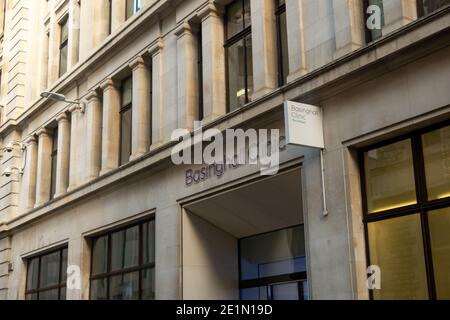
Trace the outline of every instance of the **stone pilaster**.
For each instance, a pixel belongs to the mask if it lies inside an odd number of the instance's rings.
[[[192,25],[187,22],[183,22],[174,33],[177,35],[177,66],[178,100],[177,104],[178,108],[178,127],[192,130],[194,127],[194,121],[198,118],[199,110],[199,94],[198,63],[198,46],[195,34],[198,30],[193,29]]]
[[[101,86],[103,93],[103,120],[102,143],[102,153],[101,170],[100,175],[105,174],[119,167],[119,156],[120,134],[119,130],[120,126],[120,97],[119,84],[111,79],[107,79]]]
[[[204,121],[209,122],[225,114],[226,110],[225,70],[224,25],[222,20],[223,10],[211,1],[199,14],[201,18],[202,30],[202,44],[203,66],[203,94],[204,116]]]
[[[40,129],[37,133],[39,140],[38,144],[37,167],[36,195],[36,202],[35,207],[39,207],[43,205],[50,200],[51,176],[51,164],[52,142],[52,137],[49,131],[45,129]]]
[[[150,125],[151,121],[150,116],[150,88],[151,84],[150,77],[150,73],[142,57],[138,57],[129,65],[132,70],[132,91],[132,153],[130,159],[132,161],[140,157],[149,151],[150,143]]]
[[[81,110],[79,105],[73,105],[68,109],[71,114],[71,122],[70,145],[70,155],[69,178],[69,183],[68,192],[78,187],[81,182],[78,174],[80,163],[80,159],[78,151],[79,149],[79,144],[83,142],[83,140],[79,138],[81,134],[80,125]]]
[[[382,32],[383,35],[389,34],[391,32],[417,19],[417,0],[383,0],[383,4],[384,18],[385,23]]]
[[[55,119],[58,123],[58,151],[57,158],[56,177],[55,198],[59,197],[67,193],[68,188],[69,184],[69,175],[70,153],[70,143],[71,138],[70,134],[71,128],[69,117],[66,113],[62,113]]]
[[[98,177],[101,169],[101,159],[102,137],[102,104],[99,96],[96,91],[91,91],[86,98],[87,102],[86,117],[87,115],[86,146],[86,180],[89,181],[93,180]]]
[[[251,99],[256,99],[270,92],[278,86],[277,53],[276,19],[275,14],[275,1],[271,1],[251,0],[251,18],[252,28],[253,70],[254,92]]]
[[[286,15],[288,35],[289,57],[289,69],[288,82],[289,82],[307,73],[305,51],[305,44],[303,20],[303,0],[286,0]]]
[[[164,95],[163,64],[163,45],[162,41],[158,41],[149,51],[151,55],[152,59],[152,141],[151,148],[152,150],[157,148],[163,144],[163,136],[164,128],[163,117]]]
[[[364,11],[363,2],[359,0],[341,0],[337,1],[333,1],[334,25],[336,46],[336,50],[334,54],[334,58],[338,58],[359,48],[365,43],[365,34]]]
[[[21,195],[20,208],[19,213],[25,213],[33,209],[36,202],[37,171],[38,153],[38,145],[37,140],[35,136],[30,136],[32,137],[27,138],[24,143],[26,148],[26,165],[24,169],[24,174],[22,179],[21,188]]]

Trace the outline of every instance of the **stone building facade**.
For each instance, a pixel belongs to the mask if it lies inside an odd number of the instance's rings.
[[[410,0],[95,0],[0,0],[0,148],[0,299],[243,299],[248,298],[343,299],[450,298],[448,277],[444,271],[448,265],[450,239],[443,234],[450,229],[450,128],[450,1]],[[290,146],[282,147],[280,174],[263,178],[255,165],[232,168],[213,166],[208,177],[187,185],[186,177],[202,166],[176,166],[171,162],[172,132],[179,127],[194,131],[194,121],[200,121],[203,129],[251,128],[284,130],[283,102],[289,100],[320,106],[323,110],[325,143],[324,162],[328,216],[323,216],[319,150]],[[367,286],[367,266],[380,266],[382,288],[371,292]],[[379,23],[379,28],[366,28],[370,18]]]

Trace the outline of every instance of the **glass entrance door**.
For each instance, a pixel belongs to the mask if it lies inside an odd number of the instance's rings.
[[[240,240],[240,294],[242,300],[308,300],[308,281],[307,283],[304,231],[303,225],[251,237]]]

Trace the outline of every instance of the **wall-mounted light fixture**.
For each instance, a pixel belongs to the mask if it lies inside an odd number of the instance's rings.
[[[65,95],[59,93],[51,92],[42,92],[40,96],[43,98],[54,101],[60,102],[64,102],[73,105],[71,104],[76,104],[80,106],[81,113],[85,113],[85,103],[79,100],[80,99],[75,100],[71,100],[67,99]]]

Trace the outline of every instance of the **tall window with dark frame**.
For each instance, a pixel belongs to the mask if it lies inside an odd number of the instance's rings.
[[[203,120],[204,116],[203,101],[204,101],[203,96],[203,61],[202,40],[202,32],[201,25],[200,25],[196,36],[197,48],[197,60],[198,82],[198,119],[196,120],[200,121]]]
[[[126,0],[126,19],[128,19],[131,17],[140,10],[141,6],[141,0]]]
[[[122,81],[121,90],[120,130],[120,165],[123,165],[129,162],[132,150],[131,151],[132,135],[132,76]]]
[[[67,266],[68,249],[65,247],[45,254],[28,259],[27,264],[26,290],[25,295],[26,300],[66,300],[66,294]]]
[[[59,61],[59,75],[60,77],[66,73],[67,72],[68,60],[68,18],[66,17],[60,24],[60,32]]]
[[[58,147],[58,128],[56,127],[53,131],[52,145],[51,162],[51,178],[50,199],[53,199],[55,195],[56,191],[56,187],[57,167]]]
[[[417,0],[418,16],[421,17],[427,15],[444,7],[448,5],[450,5],[450,0]]]
[[[374,290],[371,295],[375,299],[450,299],[450,278],[447,273],[450,268],[450,125],[423,130],[362,150],[360,155],[364,211],[364,219],[368,249],[368,265],[378,265],[381,269],[381,290]]]
[[[366,33],[366,42],[369,43],[381,38],[383,34],[382,30],[385,25],[385,21],[384,10],[383,0],[364,0],[364,13],[366,18],[364,22]],[[380,23],[380,28],[375,27],[371,29],[369,29],[366,23],[369,19],[371,15],[378,13],[381,15],[379,17],[375,17]],[[376,12],[372,11],[368,13],[368,7],[373,7],[378,8]]]
[[[117,230],[101,236],[92,239],[92,250],[90,288],[90,299],[95,300],[155,300],[155,220],[150,220],[123,229]]]
[[[227,6],[226,11],[226,41],[225,46],[226,50],[227,76],[228,108],[230,112],[240,108],[251,101],[251,96],[253,92],[253,73],[252,50],[251,21],[250,0],[238,0]]]
[[[288,45],[287,30],[286,9],[286,5],[285,0],[275,0],[276,4],[276,12],[275,10],[277,29],[278,55],[278,65],[279,85],[281,86],[287,83],[287,78],[289,74],[289,56]]]
[[[306,260],[304,230],[304,226],[302,225],[246,238],[239,240],[240,289],[240,296],[242,300],[308,300],[308,287],[306,267]]]

